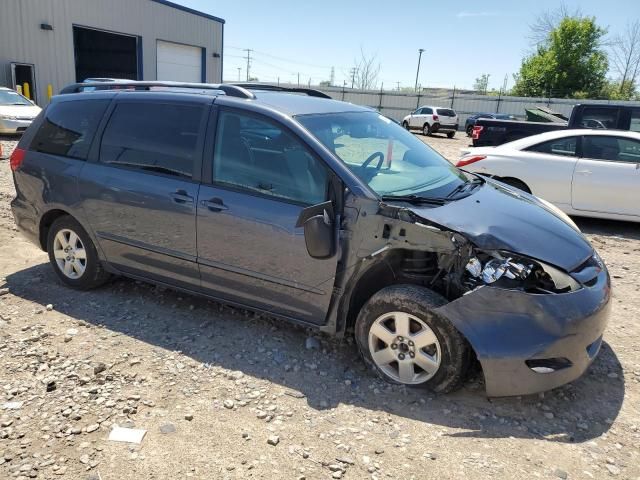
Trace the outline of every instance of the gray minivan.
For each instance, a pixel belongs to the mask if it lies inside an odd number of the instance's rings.
[[[609,275],[597,253],[569,218],[547,202],[500,183],[458,169],[396,123],[370,109],[332,100],[313,90],[255,86],[127,82],[109,83],[77,84],[62,91],[29,128],[10,159],[17,195],[11,204],[17,227],[47,253],[59,280],[78,290],[99,287],[115,274],[160,284],[317,328],[337,336],[352,331],[364,359],[387,381],[445,392],[460,387],[474,358],[480,362],[489,396],[529,394],[551,388],[579,378],[599,352],[612,296]]]

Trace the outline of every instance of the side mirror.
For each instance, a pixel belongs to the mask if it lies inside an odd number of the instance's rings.
[[[335,247],[335,236],[334,219],[332,202],[331,201],[312,206],[307,208],[302,211],[296,225],[298,227],[302,226],[304,229],[305,242],[308,253],[312,258],[321,259],[329,258],[334,255]]]
[[[330,258],[334,252],[334,234],[332,222],[327,222],[325,215],[318,215],[308,219],[304,224],[304,231],[306,247],[309,254],[312,258],[321,259]]]

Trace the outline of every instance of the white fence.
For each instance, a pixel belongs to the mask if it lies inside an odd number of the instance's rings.
[[[455,110],[459,116],[460,128],[463,128],[467,117],[476,113],[500,113],[509,114],[521,119],[525,118],[525,109],[543,105],[548,107],[569,117],[571,113],[573,106],[579,103],[586,104],[608,104],[613,103],[640,106],[640,102],[627,101],[585,100],[566,99],[480,95],[467,92],[458,92],[454,90],[428,90],[420,94],[407,93],[388,91],[372,91],[335,87],[326,87],[310,86],[329,95],[335,99],[371,107],[378,110],[386,116],[399,120],[422,105],[451,108]]]

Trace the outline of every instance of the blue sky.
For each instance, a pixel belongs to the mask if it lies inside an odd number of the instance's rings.
[[[414,86],[418,48],[424,48],[420,77],[420,84],[427,87],[448,87],[471,88],[475,79],[483,73],[490,73],[490,87],[500,88],[506,73],[512,85],[511,74],[518,71],[523,56],[531,51],[528,27],[540,12],[557,8],[561,3],[557,0],[510,0],[458,1],[406,0],[402,2],[347,0],[324,0],[320,2],[307,2],[298,0],[254,1],[174,0],[179,3],[225,19],[224,80],[238,80],[238,66],[242,79],[246,74],[243,48],[254,48],[251,74],[263,81],[297,81],[298,71],[302,82],[329,80],[332,65],[335,69],[336,84],[341,85],[362,49],[369,55],[376,55],[381,65],[379,78],[386,88],[396,88],[398,82],[403,86]],[[565,0],[565,5],[570,9],[579,6],[584,14],[595,16],[600,25],[608,28],[611,33],[621,32],[629,19],[640,17],[640,0]]]

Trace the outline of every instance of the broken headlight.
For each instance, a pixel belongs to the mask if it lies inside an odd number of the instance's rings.
[[[564,293],[579,289],[580,285],[571,276],[556,268],[531,259],[507,252],[477,252],[476,256],[472,257],[465,266],[468,286],[472,288],[483,285],[492,285],[504,288],[517,288],[532,293]]]

